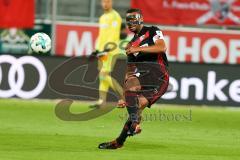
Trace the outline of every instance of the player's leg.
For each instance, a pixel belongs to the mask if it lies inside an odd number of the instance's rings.
[[[134,124],[131,125],[134,125],[138,123],[139,119],[139,102],[138,104],[139,92],[137,92],[141,90],[141,85],[137,77],[133,75],[129,75],[131,76],[127,76],[127,77],[124,84],[124,88],[125,92],[124,93],[126,104],[127,109],[129,116],[130,121]]]
[[[101,102],[101,104],[99,105],[106,103],[107,95],[107,93],[109,89],[110,85],[107,78],[109,74],[110,71],[108,66],[109,64],[109,56],[102,56],[104,57],[100,57],[99,62],[99,66],[98,66],[100,71],[99,76],[99,102]]]
[[[141,128],[140,128],[139,124],[141,121],[141,116],[142,112],[147,105],[148,105],[148,101],[145,97],[141,96],[139,96],[138,99],[138,105],[139,103],[138,109],[138,113],[137,111],[138,117],[138,121],[136,126],[134,126],[134,131],[132,125],[134,124],[130,118],[129,116],[128,120],[125,123],[122,130],[120,134],[116,139],[117,140],[111,141],[113,142],[104,143],[101,145],[99,145],[103,147],[102,145],[105,144],[105,145],[108,144],[108,147],[113,146],[114,149],[122,147],[128,136],[133,136],[133,135],[141,132]],[[109,145],[110,144],[112,145]]]
[[[133,129],[133,125],[134,123],[130,120],[130,116],[128,119],[125,123],[121,132],[119,136],[114,140],[110,142],[102,143],[99,145],[99,149],[114,149],[121,148],[126,140],[128,136],[133,136],[133,135],[141,132],[141,130],[139,124],[141,120],[141,114],[144,109],[148,104],[148,100],[144,97],[143,96],[139,96],[138,99],[139,102],[137,103],[139,104],[138,109],[138,117],[139,117],[137,125],[134,128],[134,132]]]
[[[149,107],[154,103],[166,92],[168,85],[169,80],[169,76],[168,73],[163,74],[165,75],[158,77],[162,74],[149,75],[152,79],[153,77],[157,80],[156,83],[152,83],[151,86],[155,86],[155,87],[151,89],[145,90],[142,93],[141,86],[139,80],[139,79],[134,76],[128,76],[125,82],[124,88],[125,92],[126,105],[128,110],[129,116],[129,118],[125,124],[123,128],[121,133],[117,139],[111,142],[105,143],[99,145],[99,148],[104,149],[116,149],[121,147],[124,143],[129,135],[133,135],[140,132],[141,130],[139,125],[141,120],[141,114],[145,107],[147,106]],[[148,78],[145,78],[141,79],[141,84],[144,84],[145,80],[149,81]]]
[[[148,100],[141,95],[139,95],[138,91],[141,89],[140,84],[137,78],[133,76],[134,77],[130,77],[125,80],[125,94],[126,106],[128,111],[129,117],[124,126],[119,136],[116,140],[118,144],[123,145],[125,141],[128,136],[132,136],[141,132],[140,125],[139,126],[141,119],[141,114],[143,110],[148,104]]]
[[[121,86],[112,76],[111,78],[111,74],[110,74],[114,67],[116,60],[117,56],[112,55],[112,53],[108,53],[110,54],[106,57],[100,59],[98,63],[98,69],[100,70],[99,77],[99,99],[97,104],[91,106],[91,107],[95,107],[103,104],[106,103],[107,96],[107,92],[108,92],[110,86],[115,92],[117,92],[120,98],[120,100],[123,99],[123,90]]]
[[[108,80],[107,79],[109,73],[107,72],[101,71],[99,75],[99,105],[104,104],[106,101],[107,97],[107,93],[109,89],[110,85]]]
[[[102,143],[100,144],[98,148],[101,149],[116,149],[122,147],[124,143],[125,142],[127,137],[129,136],[128,131],[129,133],[129,129],[131,125],[132,124],[130,120],[128,119],[125,123],[121,132],[119,136],[120,137],[118,137],[114,140],[110,142]]]
[[[150,73],[140,77],[133,76],[133,74],[127,75],[128,76],[125,81],[124,90],[125,88],[125,97],[127,109],[129,114],[129,118],[132,123],[130,128],[129,129],[132,135],[140,132],[141,130],[140,128],[141,114],[145,107],[147,106],[149,107],[159,99],[166,91],[168,86],[169,80],[169,76],[167,72],[166,73],[162,75],[161,73],[163,73],[159,69],[159,67],[155,67],[154,64],[152,68],[155,72],[155,68],[157,68],[156,72],[159,72],[159,74],[148,72]]]
[[[126,97],[126,106],[128,111],[129,117],[130,122],[131,120],[131,126],[129,128],[129,135],[134,135],[140,133],[141,131],[140,125],[142,116],[142,112],[149,103],[147,98],[145,98],[141,93],[137,93],[139,94],[135,97],[134,95]]]
[[[116,79],[114,79],[109,73],[109,76],[107,78],[109,82],[111,88],[118,94],[120,99],[123,99],[123,90],[122,86],[118,83]],[[109,56],[108,62],[106,63],[108,63],[107,68],[108,66],[107,70],[111,73],[113,70],[117,60],[119,56],[117,53],[117,52],[112,53],[112,51]]]
[[[99,79],[99,98],[96,104],[91,105],[88,107],[93,108],[94,108],[98,107],[106,102],[107,94],[107,93],[109,89],[110,85],[107,80],[106,78],[109,73],[107,69],[107,63],[106,65],[107,59],[107,57],[105,57],[98,60]]]

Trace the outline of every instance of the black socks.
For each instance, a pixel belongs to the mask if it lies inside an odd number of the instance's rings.
[[[127,120],[119,136],[116,140],[118,144],[123,145],[123,144],[128,136],[129,136],[128,131],[129,133],[129,128],[131,127],[132,123],[131,121]]]

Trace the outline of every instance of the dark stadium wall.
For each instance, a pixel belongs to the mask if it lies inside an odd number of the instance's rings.
[[[98,74],[96,61],[90,61],[86,58],[75,58],[57,57],[39,56],[35,57],[31,56],[24,56],[2,55],[0,57],[1,63],[0,82],[0,97],[3,98],[13,98],[12,97],[29,99],[33,98],[48,99],[63,99],[68,98],[80,100],[87,100],[91,101],[98,98]],[[219,65],[184,63],[171,62],[169,67],[170,73],[170,90],[158,101],[162,103],[194,105],[210,105],[233,106],[240,106],[240,75],[237,65]],[[123,82],[126,64],[124,59],[119,59],[112,75],[115,78],[122,84]],[[116,97],[112,92],[109,96],[109,101],[116,101]],[[60,75],[54,74],[56,69],[60,70]],[[65,73],[67,73],[66,79],[64,80]],[[19,64],[18,69],[15,63]],[[49,78],[51,78],[51,83],[49,83]],[[31,58],[30,61],[25,61]],[[86,72],[88,68],[90,70]]]

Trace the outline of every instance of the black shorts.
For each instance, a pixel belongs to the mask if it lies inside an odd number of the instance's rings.
[[[169,82],[169,74],[167,69],[166,66],[161,65],[157,63],[151,63],[147,62],[149,63],[137,63],[128,65],[128,69],[125,81],[125,85],[124,86],[126,92],[129,88],[134,87],[138,88],[137,93],[137,95],[141,95],[145,97],[148,101],[149,102],[147,107],[149,107],[157,101],[167,90]]]

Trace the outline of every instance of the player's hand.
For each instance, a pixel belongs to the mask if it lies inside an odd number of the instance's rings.
[[[98,56],[96,55],[100,52],[97,50],[94,51],[90,54],[93,56]]]
[[[126,107],[126,102],[122,99],[121,98],[118,102],[118,108],[122,108]]]
[[[129,49],[132,45],[131,43],[128,43],[126,47],[125,46],[125,50]]]
[[[126,49],[126,53],[127,55],[132,54],[138,52],[140,52],[141,47],[140,49],[140,47],[136,47],[132,46]]]
[[[100,52],[97,50],[96,50],[92,52],[90,56],[90,58],[96,58],[98,53]]]
[[[94,51],[90,54],[88,58],[89,58],[90,61],[94,61],[97,57],[96,54],[97,56],[98,51],[96,50]]]

